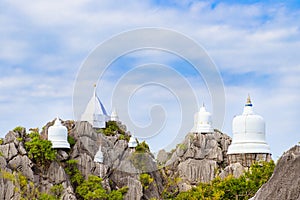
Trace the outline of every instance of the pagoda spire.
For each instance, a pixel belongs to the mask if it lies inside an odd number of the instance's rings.
[[[245,106],[252,106],[250,95],[248,94],[247,100]]]

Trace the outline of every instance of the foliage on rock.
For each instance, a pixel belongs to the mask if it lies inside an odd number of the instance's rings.
[[[274,170],[275,165],[273,161],[269,162],[259,162],[254,164],[250,167],[249,171],[245,172],[241,177],[235,178],[231,175],[222,180],[220,177],[215,178],[214,180],[209,183],[201,183],[196,187],[189,191],[185,192],[181,192],[175,199],[209,199],[213,200],[224,199],[228,200],[233,199],[240,199],[244,200],[253,197],[258,190],[271,176]]]
[[[52,149],[52,145],[51,141],[41,139],[41,138],[38,132],[32,132],[28,135],[31,139],[30,141],[26,142],[25,143],[25,148],[28,153],[28,157],[39,166],[44,166],[52,161],[56,158],[56,150]]]
[[[113,121],[110,121],[106,122],[106,128],[102,129],[99,130],[103,130],[103,134],[107,136],[113,136],[118,134],[125,135],[125,131],[120,128],[117,123],[118,122]]]
[[[150,175],[146,173],[142,173],[141,175],[140,173],[139,179],[144,189],[148,189],[150,185],[154,180],[151,176],[152,175]]]
[[[84,180],[82,184],[77,187],[76,192],[82,199],[87,200],[93,200],[104,199],[102,200],[109,199],[121,200],[123,199],[123,195],[127,192],[127,188],[122,188],[118,190],[113,190],[115,191],[108,192],[103,188],[102,183],[102,179],[97,176],[91,175],[88,178],[88,180]]]

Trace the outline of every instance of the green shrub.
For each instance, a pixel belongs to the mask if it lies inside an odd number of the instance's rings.
[[[139,179],[144,189],[148,189],[150,185],[154,180],[149,174],[145,173],[142,174],[141,173]]]
[[[49,163],[55,159],[56,157],[56,150],[52,149],[52,145],[51,141],[41,139],[39,133],[35,132],[33,132],[29,134],[29,136],[31,139],[30,141],[26,142],[25,143],[25,147],[28,153],[28,157],[34,161],[38,166],[45,166],[45,164]]]
[[[1,137],[0,140],[0,145],[2,145],[4,141]]]
[[[71,147],[75,145],[76,142],[74,137],[70,135],[68,135],[68,139],[67,137],[68,143],[69,143]]]
[[[84,180],[83,183],[76,188],[76,194],[78,194],[80,198],[84,199],[85,200],[90,200],[107,199],[123,200],[123,196],[127,191],[129,189],[125,188],[122,188],[118,190],[114,190],[109,193],[103,188],[102,184],[102,180],[100,177],[92,175],[91,174],[88,178],[88,180]]]
[[[71,160],[66,161],[67,166],[66,166],[65,170],[68,175],[69,175],[71,183],[73,184],[74,188],[75,188],[83,182],[84,178],[81,173],[77,166],[77,162],[79,161],[75,160],[71,159]]]
[[[125,132],[121,129],[120,128],[117,123],[118,122],[113,121],[110,121],[106,122],[106,128],[102,129],[100,129],[100,131],[102,130],[104,135],[109,136],[113,136],[117,134],[125,135]]]
[[[13,131],[14,132],[22,133],[21,132],[26,128],[19,126],[18,126],[14,128]]]
[[[52,186],[50,190],[51,194],[57,199],[61,199],[60,198],[62,194],[63,190],[64,189],[62,184],[57,184],[53,186]]]
[[[138,144],[135,149],[136,152],[139,153],[145,153],[150,152],[150,149],[148,145],[144,140],[142,143],[138,143]]]
[[[255,163],[250,167],[249,171],[245,172],[243,175],[238,178],[235,178],[231,175],[222,180],[219,176],[209,183],[201,183],[196,187],[189,191],[185,192],[181,192],[175,199],[216,199],[214,200],[223,199],[237,199],[246,200],[254,196],[258,190],[264,183],[268,181],[274,171],[275,165],[273,161],[269,162],[261,162]]]

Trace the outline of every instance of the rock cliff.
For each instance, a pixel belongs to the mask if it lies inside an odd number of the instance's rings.
[[[103,186],[108,191],[121,188],[127,185],[128,189],[124,199],[143,199],[158,198],[163,189],[162,183],[163,183],[161,175],[157,168],[153,155],[149,152],[138,153],[133,149],[128,148],[126,137],[129,136],[122,124],[118,124],[124,131],[123,135],[117,133],[110,136],[105,136],[102,129],[96,130],[87,122],[77,122],[67,121],[62,123],[68,127],[69,136],[73,138],[75,143],[71,145],[71,150],[59,149],[56,155],[56,159],[44,166],[38,164],[29,159],[28,153],[25,148],[25,143],[31,140],[23,127],[9,132],[1,142],[0,147],[0,164],[1,168],[0,185],[0,199],[19,199],[21,195],[15,188],[17,181],[6,177],[10,175],[15,175],[19,172],[35,185],[31,187],[37,188],[41,192],[49,192],[54,185],[61,184],[63,188],[61,199],[76,199],[75,193],[71,179],[67,172],[68,165],[68,161],[72,160],[76,161],[76,166],[85,179],[90,175],[100,176],[103,180]],[[139,174],[146,173],[153,177],[153,182],[146,188],[142,185]],[[104,163],[99,163],[94,162],[94,157],[99,148],[100,144],[104,155]],[[40,136],[46,140],[48,127],[52,125],[54,121],[47,123]]]
[[[300,200],[300,146],[298,145],[292,148],[283,154],[283,155],[279,160],[276,166],[273,174],[269,181],[263,185],[252,199],[252,200],[271,199],[275,199],[282,200],[280,199],[291,200]]]
[[[203,134],[188,133],[187,135],[182,143],[178,144],[176,148],[170,153],[168,153],[163,150],[159,152],[157,157],[158,163],[164,166],[164,172],[166,176],[174,180],[177,179],[177,185],[179,191],[185,191],[190,189],[194,186],[201,182],[208,182],[215,178],[227,165],[227,157],[226,153],[229,146],[231,142],[231,138],[217,130],[213,133]]]

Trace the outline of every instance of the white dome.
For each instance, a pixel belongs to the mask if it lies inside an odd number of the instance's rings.
[[[212,120],[211,113],[207,112],[204,105],[200,108],[200,111],[196,113],[195,112],[194,119],[194,126],[191,131],[191,132],[200,133],[213,133],[214,131],[213,127],[212,126]]]
[[[235,117],[232,122],[233,138],[232,143],[228,149],[228,154],[251,153],[270,153],[270,149],[268,144],[266,143],[265,136],[265,121],[261,116],[254,114],[252,104],[249,96],[247,102],[245,105],[243,114]]]
[[[54,124],[54,125],[49,127],[48,130],[48,140],[52,142],[52,148],[70,148],[70,144],[69,144],[67,139],[68,137],[68,131],[66,127],[62,125],[59,119],[57,117]]]
[[[129,142],[128,143],[128,147],[131,148],[135,148],[137,146],[137,142],[135,137],[134,136],[133,134],[130,138]]]
[[[107,113],[103,105],[99,99],[96,93],[96,86],[92,97],[88,103],[84,113],[83,113],[81,117],[81,121],[87,121],[95,128],[105,128],[106,126],[106,121],[108,121],[108,118]]]
[[[99,148],[95,156],[94,157],[94,162],[103,163],[104,158],[101,148],[101,146],[99,146]]]
[[[109,120],[114,121],[118,122],[119,120],[119,118],[115,108],[112,110],[111,117],[111,119]]]

